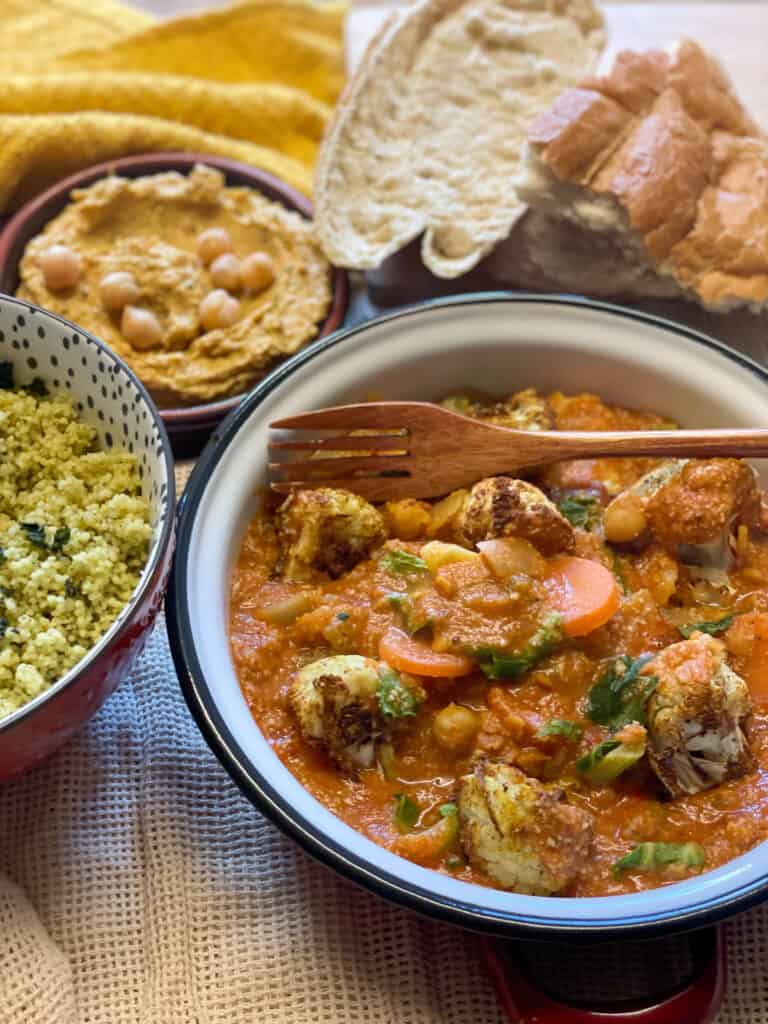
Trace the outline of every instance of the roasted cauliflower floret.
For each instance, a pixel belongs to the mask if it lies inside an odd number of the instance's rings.
[[[547,786],[507,764],[487,763],[461,779],[458,801],[462,844],[469,861],[503,887],[521,893],[548,895],[559,892],[572,883],[587,860],[593,830],[593,818],[588,812],[565,803],[563,790]]]
[[[630,487],[615,497],[605,511],[605,534],[608,541],[621,542],[634,540],[647,530],[659,542],[669,547],[685,544],[700,545],[724,538],[731,521],[757,522],[760,510],[760,496],[754,472],[746,462],[734,459],[688,460],[667,460],[639,479]]]
[[[504,476],[483,479],[473,486],[466,499],[458,523],[458,534],[462,542],[471,547],[481,541],[510,536],[525,538],[543,554],[549,555],[572,550],[575,544],[573,527],[541,490],[526,481]]]
[[[395,673],[385,665],[359,655],[338,655],[319,660],[300,669],[289,692],[290,705],[298,721],[303,738],[309,743],[324,750],[341,769],[352,775],[375,764],[377,743],[388,739],[401,720],[413,715],[424,698],[424,691],[412,677]]]
[[[277,569],[286,579],[300,581],[313,580],[320,573],[335,577],[342,575],[368,556],[372,550],[386,539],[384,520],[379,512],[364,499],[347,491],[327,488],[319,488],[315,490],[298,491],[291,494],[278,509],[275,518],[280,553]]]
[[[545,398],[531,388],[516,393],[503,400],[482,402],[461,395],[448,397],[440,404],[453,411],[497,425],[516,429],[534,431],[551,429],[553,425],[553,414]]]
[[[730,668],[726,660],[726,647],[720,640],[703,633],[695,633],[690,639],[673,644],[657,654],[645,670],[658,678],[658,685],[648,704],[648,726],[651,739],[649,758],[652,768],[672,797],[697,793],[744,774],[753,768],[754,762],[741,726],[751,711],[749,692],[743,679]]]

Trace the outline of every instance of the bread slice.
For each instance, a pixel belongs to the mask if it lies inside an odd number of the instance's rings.
[[[602,294],[681,295],[717,312],[744,306],[758,312],[768,301],[768,142],[738,100],[717,61],[687,39],[665,52],[621,53],[607,77],[588,79],[564,92],[530,126],[520,174],[515,181],[516,195],[532,207],[525,226],[530,258],[557,279],[561,286]],[[599,260],[578,266],[571,253],[563,259],[562,229],[575,235],[587,258],[591,241],[597,251],[613,250],[617,256],[615,270],[607,275]]]
[[[337,265],[360,269],[373,268],[421,234],[424,264],[438,277],[453,278],[467,272],[501,239],[505,238],[525,209],[509,182],[516,172],[528,124],[564,90],[593,68],[604,44],[603,19],[592,0],[421,0],[394,15],[373,40],[340,102],[319,154],[314,193],[317,231],[326,256]]]

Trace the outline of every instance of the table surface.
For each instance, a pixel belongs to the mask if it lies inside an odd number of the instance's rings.
[[[731,75],[739,93],[755,116],[768,128],[768,63],[765,59],[765,37],[768,0],[745,0],[723,3],[718,0],[699,0],[695,3],[678,3],[671,0],[648,0],[644,4],[616,0],[603,5],[610,39],[601,65],[607,66],[619,50],[626,48],[641,49],[663,45],[679,36],[690,35],[719,55]],[[351,0],[351,8],[347,23],[347,61],[350,68],[355,66],[367,43],[382,21],[396,5],[386,0]],[[134,5],[161,17],[197,12],[227,5],[230,0],[130,0]],[[740,963],[731,976],[727,1020],[739,1020],[746,1007],[750,1024],[758,1004],[753,1003],[749,972],[743,973]],[[759,927],[758,917],[748,915],[729,927],[729,931]],[[182,486],[192,464],[187,462],[177,466],[178,483]],[[739,934],[731,937],[738,939],[740,951],[743,937]]]

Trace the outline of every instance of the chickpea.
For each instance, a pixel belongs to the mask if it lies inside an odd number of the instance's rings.
[[[140,289],[134,277],[130,272],[117,271],[104,275],[99,284],[99,293],[102,304],[108,312],[119,312],[129,305],[133,304],[139,299]]]
[[[233,244],[227,229],[214,227],[205,230],[198,235],[197,242],[197,253],[203,264],[207,266],[224,253],[232,252]]]
[[[147,350],[158,347],[162,340],[163,332],[161,324],[153,312],[127,304],[124,308],[121,320],[121,332],[126,341],[134,348],[140,351]]]
[[[635,539],[641,535],[646,528],[646,520],[641,499],[637,496],[630,493],[617,495],[606,509],[604,517],[604,533],[607,541],[617,543],[627,542]]]
[[[213,284],[217,287],[231,292],[239,289],[241,283],[240,262],[233,253],[224,253],[216,258],[209,267],[209,271]]]
[[[199,307],[200,319],[206,331],[229,327],[240,318],[240,302],[223,289],[217,288],[206,295],[202,300]]]
[[[274,265],[270,257],[265,253],[255,252],[245,257],[241,264],[241,276],[244,286],[254,292],[261,292],[267,289],[273,282],[275,278],[275,272]]]
[[[42,252],[39,258],[39,265],[44,277],[46,287],[51,291],[63,291],[74,287],[81,278],[83,271],[83,264],[80,255],[69,247],[62,244],[54,244]]]
[[[460,753],[466,751],[473,743],[479,728],[479,719],[477,713],[470,709],[456,704],[451,703],[435,714],[432,725],[434,738],[439,746],[444,750],[451,753]]]

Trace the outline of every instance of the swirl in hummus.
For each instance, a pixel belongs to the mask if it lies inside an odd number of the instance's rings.
[[[331,270],[313,236],[311,223],[248,187],[227,187],[221,172],[199,164],[188,175],[170,172],[130,179],[112,175],[72,194],[72,202],[28,244],[21,262],[18,296],[82,325],[101,338],[133,368],[161,406],[193,404],[217,400],[246,390],[280,359],[293,354],[315,336],[331,302]],[[201,235],[213,229],[231,240],[232,252],[244,261],[256,254],[269,265],[271,282],[261,289],[239,287],[234,295],[224,294],[222,326],[207,329],[206,300],[220,298],[210,263],[199,256]],[[137,294],[130,307],[109,309],[99,294],[108,275],[131,281]],[[51,254],[70,258],[72,274],[63,286],[44,271]],[[127,308],[134,314],[134,330],[125,330]],[[226,311],[234,311],[234,322],[223,326]]]

